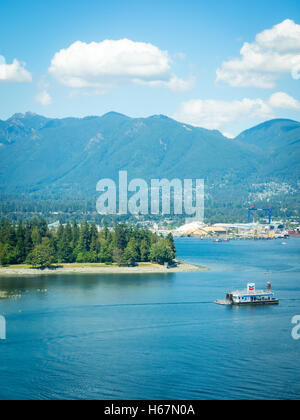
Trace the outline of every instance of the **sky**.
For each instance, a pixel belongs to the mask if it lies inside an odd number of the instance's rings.
[[[206,128],[219,130],[229,137],[234,137],[245,129],[272,118],[288,118],[300,121],[300,0],[225,0],[171,0],[112,0],[108,1],[96,0],[0,0],[0,119],[6,120],[15,113],[33,112],[50,117],[83,117],[89,115],[102,115],[113,110],[133,117],[145,117],[156,114],[163,114],[185,123]]]

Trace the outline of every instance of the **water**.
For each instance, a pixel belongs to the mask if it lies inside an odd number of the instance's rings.
[[[227,243],[216,243],[194,239],[178,239],[177,244],[180,258],[209,267],[207,272],[149,275],[65,275],[0,279],[0,290],[8,292],[12,297],[0,301],[0,315],[5,315],[7,322],[7,341],[0,341],[0,399],[266,399],[300,399],[300,342],[292,339],[292,317],[300,313],[300,239],[290,239],[285,247],[280,241],[239,241]],[[223,298],[226,291],[245,287],[247,282],[254,281],[258,287],[264,287],[267,280],[272,280],[273,287],[281,300],[280,306],[234,308],[217,306],[212,303],[215,299]]]

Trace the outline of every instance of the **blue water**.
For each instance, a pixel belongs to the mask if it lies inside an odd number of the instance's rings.
[[[177,244],[180,258],[207,266],[210,270],[205,272],[152,275],[60,275],[20,278],[0,278],[0,290],[22,296],[0,300],[0,315],[5,315],[7,322],[7,341],[0,341],[0,399],[300,399],[300,342],[292,339],[292,317],[300,314],[300,239],[289,239],[285,247],[281,241],[239,241],[227,243],[216,243],[194,239],[178,239]],[[264,287],[267,280],[272,280],[273,287],[281,301],[279,306],[233,308],[217,306],[212,303],[215,299],[223,298],[226,291],[245,287],[247,282],[254,281],[258,287]]]

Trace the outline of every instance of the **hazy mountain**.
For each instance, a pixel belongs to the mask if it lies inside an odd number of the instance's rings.
[[[300,123],[288,120],[275,120],[267,122],[244,132],[235,139],[228,139],[218,132],[183,124],[161,115],[136,119],[115,113],[109,113],[101,117],[52,119],[33,114],[16,114],[7,121],[0,121],[0,180],[1,190],[6,192],[37,191],[44,191],[88,194],[95,191],[96,182],[101,178],[116,178],[118,171],[126,169],[130,178],[141,177],[147,179],[157,177],[178,178],[205,178],[209,192],[235,196],[249,194],[252,185],[274,182],[279,184],[289,182],[296,186],[300,173],[299,156],[300,150]]]
[[[300,123],[295,121],[289,120],[278,119],[266,122],[258,126],[241,133],[236,140],[245,144],[253,146],[253,148],[263,160],[263,172],[264,176],[273,176],[279,179],[285,178],[298,181],[300,176]]]

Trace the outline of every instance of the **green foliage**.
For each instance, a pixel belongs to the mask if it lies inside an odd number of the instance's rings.
[[[53,257],[49,239],[47,238],[43,238],[43,240],[41,244],[37,244],[33,250],[28,256],[26,262],[36,268],[42,268],[51,267],[55,260],[54,255]]]
[[[131,238],[127,245],[127,246],[124,251],[123,257],[126,264],[130,266],[135,265],[139,260],[140,262],[140,254],[138,241],[134,238]]]
[[[124,259],[122,250],[121,249],[116,247],[113,251],[113,260],[118,266],[122,266],[126,265],[125,259]]]
[[[6,244],[0,244],[0,264],[3,266],[10,265],[8,264],[13,264],[16,260],[16,253],[13,247],[8,243]]]
[[[155,243],[151,246],[150,253],[149,258],[150,256],[150,260],[154,262],[162,265],[166,263],[170,263],[174,260],[175,256],[174,250],[173,250],[171,245],[170,244],[169,240],[161,238]]]
[[[141,262],[145,262],[149,261],[149,244],[144,238],[141,242],[140,247],[140,256]]]
[[[166,237],[168,243],[169,243],[170,246],[174,256],[173,258],[177,257],[176,256],[176,248],[174,238],[171,232],[169,235],[168,233],[167,239]]]
[[[20,222],[15,224],[5,219],[0,222],[0,262],[2,266],[13,264],[20,264],[26,262],[34,267],[48,267],[55,263],[103,263],[110,264],[114,262],[121,266],[132,266],[139,262],[148,262],[150,257],[150,248],[160,240],[158,236],[147,230],[135,228],[122,224],[118,224],[110,231],[106,226],[99,232],[95,223],[90,224],[85,221],[81,226],[75,222],[64,225],[60,224],[56,229],[49,230],[44,220],[39,221],[35,219],[24,223]],[[169,253],[166,259],[171,260],[176,256],[176,251],[173,237],[169,236],[163,243],[168,246]],[[163,260],[166,255],[165,249],[163,249]],[[158,260],[157,252],[154,257]]]

